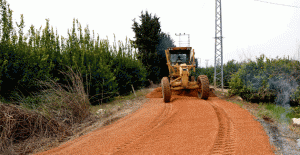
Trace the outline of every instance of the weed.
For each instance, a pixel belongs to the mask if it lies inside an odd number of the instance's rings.
[[[261,108],[258,112],[258,116],[262,118],[266,117],[274,119],[275,118],[272,112],[268,110],[262,109]]]
[[[80,73],[75,73],[70,67],[70,72],[64,73],[71,81],[73,86],[63,86],[52,80],[48,82],[43,81],[39,81],[40,85],[45,87],[48,89],[44,89],[39,93],[37,93],[28,97],[19,97],[19,106],[0,103],[0,141],[1,139],[0,148],[0,152],[13,153],[14,151],[23,154],[31,153],[33,150],[42,146],[42,142],[31,140],[35,138],[42,139],[52,137],[58,141],[61,141],[62,137],[71,136],[77,128],[75,126],[82,122],[90,116],[90,103],[88,99],[88,95],[85,93],[83,84]],[[25,143],[29,141],[33,142],[29,144]],[[10,147],[10,150],[5,149]]]
[[[272,112],[272,114],[277,118],[275,119],[280,119],[282,114],[284,114],[286,111],[286,109],[284,108],[271,103],[267,103],[269,104],[266,104],[265,108],[270,111]]]
[[[278,121],[279,122],[283,123],[283,122],[291,124],[291,118],[294,118],[299,116],[299,113],[295,112],[300,108],[292,108],[294,107],[288,108],[288,109],[281,106],[277,105],[273,103],[268,103],[264,104],[260,103],[258,107],[260,109],[258,113],[260,117],[266,116]]]
[[[243,106],[244,105],[240,102],[234,102],[237,104],[242,108]]]

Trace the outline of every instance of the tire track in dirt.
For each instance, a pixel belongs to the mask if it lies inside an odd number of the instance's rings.
[[[114,123],[103,128],[100,128],[77,139],[68,142],[58,147],[39,154],[57,154],[61,155],[74,154],[168,154],[273,154],[267,136],[259,122],[255,121],[249,112],[232,103],[222,100],[217,97],[210,97],[206,100],[202,100],[195,97],[172,95],[171,103],[164,103],[162,98],[152,98],[142,106],[138,111],[120,119]]]
[[[216,142],[212,151],[211,154],[274,154],[274,153],[269,142],[269,138],[263,128],[258,121],[256,121],[254,116],[251,115],[248,111],[233,103],[222,100],[217,97],[211,97],[206,101],[213,106],[217,114],[220,126]]]
[[[216,140],[215,141],[213,149],[211,150],[211,154],[235,154],[235,149],[236,143],[235,138],[236,140],[236,134],[233,122],[232,121],[228,116],[226,112],[216,104],[213,103],[208,101],[214,109],[217,115],[219,123],[219,128]]]
[[[164,105],[164,109],[161,113],[161,114],[156,117],[154,121],[150,123],[148,130],[145,130],[140,134],[135,137],[131,137],[133,138],[129,141],[121,145],[116,147],[117,151],[113,153],[115,154],[120,153],[121,149],[127,148],[127,146],[132,145],[140,139],[144,137],[148,134],[149,134],[154,130],[160,126],[164,122],[169,118],[177,112],[173,110],[173,108],[172,104],[166,104]]]
[[[218,128],[216,114],[211,106],[194,97],[184,97],[174,95],[172,99],[171,103],[164,103],[162,98],[152,98],[149,102],[144,104],[142,108],[134,113],[123,118],[108,126],[90,133],[72,141],[66,143],[57,148],[41,153],[42,154],[124,154],[171,154],[175,153],[180,154],[202,154],[209,154],[214,142],[210,139],[215,139]]]
[[[100,152],[100,154],[113,154],[141,137],[147,132],[159,125],[164,119],[166,117],[170,115],[172,111],[172,105],[161,104],[156,102],[155,99],[150,99],[150,101],[146,103],[138,110],[134,113],[126,116],[111,124],[103,128],[100,128],[86,135],[82,136],[77,139],[68,142],[58,147],[48,151],[39,154],[99,154],[94,152]]]
[[[171,102],[167,104],[172,104],[174,109],[175,113],[163,121],[161,125],[130,145],[129,145],[118,152],[117,154],[208,154],[211,149],[213,145],[212,139],[215,139],[217,133],[218,127],[217,118],[213,108],[208,104],[204,104],[204,100],[200,100],[194,97],[189,97],[173,95]]]

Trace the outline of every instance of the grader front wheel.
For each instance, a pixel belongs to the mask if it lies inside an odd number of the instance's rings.
[[[166,102],[170,102],[171,96],[171,92],[170,85],[169,81],[167,77],[163,77],[161,81],[162,91],[162,93],[164,101],[164,102],[168,103]]]
[[[204,100],[208,99],[209,95],[209,81],[206,75],[199,75],[197,79],[198,84],[200,88],[199,87],[198,93],[198,97],[201,99],[206,99]]]

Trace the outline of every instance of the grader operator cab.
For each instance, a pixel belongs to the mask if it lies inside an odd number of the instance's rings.
[[[208,79],[206,75],[200,75],[198,76],[196,82],[194,76],[189,75],[192,68],[195,72],[195,54],[194,50],[190,47],[171,47],[166,50],[165,51],[169,73],[169,77],[163,77],[161,81],[162,91],[164,102],[170,102],[172,93],[172,91],[197,89],[198,93],[198,97],[202,99],[207,99],[209,95],[209,83]]]

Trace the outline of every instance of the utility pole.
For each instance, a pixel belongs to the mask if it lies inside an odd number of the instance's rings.
[[[180,34],[182,33],[177,34],[175,33],[176,36],[179,36],[179,47],[183,47],[181,46],[182,42],[180,38],[180,36],[183,36],[188,35],[188,43],[187,41],[188,46],[186,47],[190,47],[190,34],[184,34],[186,33]]]
[[[221,85],[222,91],[223,91],[223,52],[223,45],[222,26],[222,15],[221,4],[221,0],[216,0],[215,9],[215,50],[214,69],[214,88],[216,88]],[[219,83],[218,85],[216,84]]]

